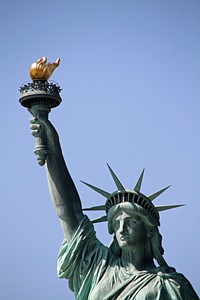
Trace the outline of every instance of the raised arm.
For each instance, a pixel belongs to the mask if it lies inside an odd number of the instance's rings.
[[[50,194],[57,214],[60,219],[64,234],[64,235],[68,242],[70,241],[72,237],[79,225],[79,222],[83,216],[82,210],[81,203],[77,190],[67,168],[62,152],[59,140],[58,134],[52,124],[47,120],[40,119],[36,118],[32,118],[30,127],[32,131],[32,136],[37,137],[40,133],[41,127],[46,133],[47,141],[47,145],[49,152],[47,156],[46,164],[47,176]]]

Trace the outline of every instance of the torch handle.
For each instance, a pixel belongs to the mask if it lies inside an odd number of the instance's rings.
[[[35,147],[34,152],[36,156],[37,161],[40,166],[42,166],[44,165],[47,158],[47,156],[49,152],[47,145],[46,139],[46,135],[45,130],[41,127],[39,136],[35,138]],[[47,120],[48,119],[48,115],[50,111],[50,108],[42,105],[34,105],[36,106],[32,106],[29,110],[34,117],[42,118]]]
[[[37,161],[40,166],[43,166],[45,163],[48,153],[48,149],[46,143],[46,135],[43,128],[41,128],[40,132],[40,136],[36,137],[35,140],[35,147],[34,152],[36,156]]]

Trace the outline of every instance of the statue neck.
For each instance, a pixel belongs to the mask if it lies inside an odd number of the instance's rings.
[[[151,250],[150,244],[149,242],[146,244],[142,245],[139,247],[130,250],[122,250],[122,265],[127,268],[131,271],[133,272],[136,271],[149,270],[153,268],[155,268],[155,266],[152,255]]]

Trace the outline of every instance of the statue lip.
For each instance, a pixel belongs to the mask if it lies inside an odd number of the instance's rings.
[[[129,238],[127,234],[123,234],[120,236],[120,240],[123,241],[129,240]]]

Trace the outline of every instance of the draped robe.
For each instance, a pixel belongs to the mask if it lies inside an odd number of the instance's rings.
[[[174,268],[165,268],[157,267],[149,271],[139,271],[131,272],[122,266],[121,258],[114,255],[111,249],[103,245],[97,238],[92,224],[86,216],[85,216],[69,244],[64,240],[59,253],[57,270],[59,278],[65,278],[69,279],[69,287],[75,294],[76,300],[153,300],[197,300],[199,299],[188,280],[181,274],[176,272]]]

